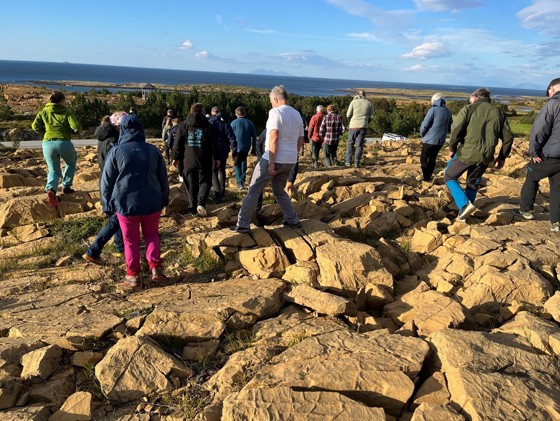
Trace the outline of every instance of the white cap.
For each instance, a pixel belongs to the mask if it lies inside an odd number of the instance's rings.
[[[431,101],[432,104],[436,102],[436,101],[440,99],[444,99],[442,94],[441,93],[437,93],[432,96]]]

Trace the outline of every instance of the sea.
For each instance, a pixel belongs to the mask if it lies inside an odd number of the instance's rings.
[[[0,83],[28,84],[70,91],[90,91],[92,87],[63,86],[47,83],[51,81],[83,81],[118,84],[131,83],[145,83],[170,85],[217,84],[269,89],[276,85],[284,85],[289,93],[305,96],[340,96],[352,94],[359,88],[392,88],[408,90],[448,91],[461,93],[472,92],[478,87],[471,86],[390,82],[363,80],[301,77],[280,75],[246,74],[131,67],[68,63],[0,60]],[[494,87],[489,87],[494,98],[499,97],[511,98],[531,96],[544,96],[541,90]],[[464,99],[464,95],[456,98]]]

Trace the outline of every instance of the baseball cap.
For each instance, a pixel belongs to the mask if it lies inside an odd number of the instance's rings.
[[[549,92],[550,87],[554,86],[558,84],[560,84],[560,78],[555,78],[549,83],[545,93],[545,96],[549,96],[548,90]]]

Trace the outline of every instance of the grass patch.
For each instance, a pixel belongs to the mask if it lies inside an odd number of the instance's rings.
[[[398,245],[402,252],[406,255],[410,253],[412,248],[412,239],[408,237],[401,237],[396,240],[396,241]]]
[[[253,331],[250,329],[244,329],[226,333],[225,338],[225,342],[224,349],[227,354],[230,355],[248,348],[252,347],[255,339]]]
[[[203,250],[200,256],[195,257],[189,248],[185,248],[182,253],[178,256],[179,264],[184,267],[185,266],[191,265],[197,268],[201,272],[207,272],[220,271],[224,269],[224,264],[219,257],[207,249]]]
[[[79,219],[69,221],[58,220],[46,225],[50,232],[57,241],[57,246],[54,251],[54,255],[60,257],[70,255],[70,256],[79,257],[83,254],[87,242],[87,238],[97,235],[106,221],[104,217],[93,217],[89,218]]]
[[[515,137],[528,137],[532,126],[531,124],[519,123],[514,121],[510,121],[510,126],[513,133]]]
[[[115,311],[114,314],[119,317],[121,317],[127,320],[133,319],[133,318],[141,316],[146,316],[152,313],[155,307],[151,306],[150,307],[138,308],[133,308],[121,311]]]

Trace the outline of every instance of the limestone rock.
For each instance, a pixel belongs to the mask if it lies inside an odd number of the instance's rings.
[[[0,409],[4,409],[11,408],[15,406],[19,395],[23,387],[23,384],[15,378],[4,378],[0,380]]]
[[[89,367],[95,366],[98,362],[102,360],[104,356],[102,352],[86,351],[81,352],[76,352],[72,355],[71,360],[71,364],[75,366],[84,367],[84,368]]]
[[[556,322],[560,323],[560,291],[556,291],[554,295],[547,300],[544,304],[544,308],[553,318]]]
[[[49,418],[49,421],[88,421],[92,419],[92,395],[88,392],[76,392],[67,398],[62,407]]]
[[[22,378],[27,379],[38,377],[45,379],[57,369],[62,355],[62,349],[56,345],[51,345],[49,346],[32,351],[22,356],[21,361],[23,368],[21,375]]]
[[[190,361],[203,361],[207,358],[211,356],[215,355],[219,347],[220,343],[218,339],[210,339],[210,340],[191,343],[183,348],[182,356],[183,360]]]
[[[424,403],[429,404],[444,405],[449,403],[450,394],[447,388],[445,377],[443,373],[439,372],[435,372],[423,382],[414,397],[414,404],[419,405]]]
[[[307,307],[311,308],[319,313],[334,316],[342,315],[343,314],[351,316],[356,314],[357,310],[356,305],[352,301],[329,293],[317,290],[310,286],[302,284],[296,286],[289,292],[285,294],[286,300]]]
[[[28,399],[26,403],[41,403],[48,402],[58,406],[62,405],[66,398],[76,391],[76,374],[74,368],[70,367],[62,371],[58,371],[51,375],[47,380],[32,384],[29,390],[26,390]]]
[[[390,289],[384,286],[380,285],[371,284],[367,284],[365,288],[365,294],[367,305],[370,308],[376,310],[381,308],[385,305],[393,301],[393,297]]]
[[[155,342],[146,337],[134,337],[122,339],[110,349],[104,358],[95,368],[95,374],[100,383],[103,392],[111,402],[125,402],[138,399],[149,394],[165,392],[173,389],[173,385],[168,378],[172,374],[178,377],[189,377],[193,372],[174,357],[165,353]]]
[[[411,250],[415,252],[422,253],[429,253],[433,251],[442,244],[442,235],[439,231],[431,230],[417,230],[414,234],[411,244]]]
[[[11,421],[48,421],[49,417],[51,414],[49,407],[41,404],[37,404],[19,408],[15,408],[10,410],[0,411],[0,418]]]
[[[427,403],[422,403],[415,411],[410,421],[431,421],[435,420],[456,421],[463,421],[466,419],[454,410],[451,406],[447,405],[443,405]]]
[[[312,261],[314,258],[314,253],[311,247],[305,239],[300,231],[287,227],[275,227],[269,231],[273,238],[275,238],[282,246],[290,260],[294,262],[305,261]]]
[[[298,262],[294,264],[287,267],[282,279],[293,284],[299,284],[316,285],[319,273],[318,265],[314,262]]]
[[[19,240],[23,242],[27,242],[35,240],[49,236],[49,231],[43,227],[39,227],[33,224],[31,225],[27,225],[16,227],[14,230],[15,235]]]
[[[0,338],[0,378],[13,376],[14,377],[20,377],[21,371],[20,361],[23,356],[24,355],[34,350],[45,347],[46,344],[37,338]],[[2,373],[6,373],[5,377]]]
[[[281,276],[290,263],[282,249],[278,246],[267,247],[245,250],[241,250],[239,254],[239,259],[242,266],[250,273],[263,278],[267,278],[277,276]]]

